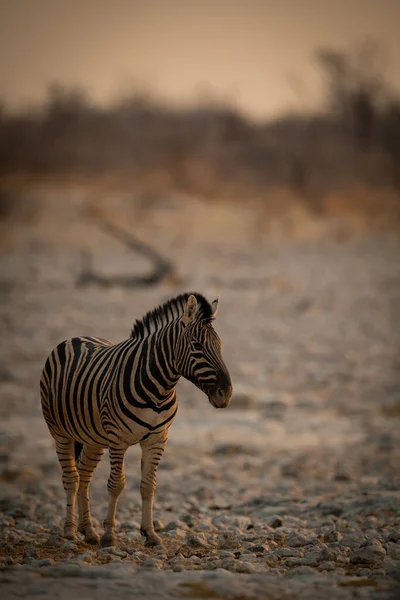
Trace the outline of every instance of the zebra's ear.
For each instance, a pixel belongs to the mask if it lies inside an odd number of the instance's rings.
[[[211,303],[212,313],[212,318],[215,318],[216,314],[217,314],[219,301],[219,297],[218,297]]]
[[[194,295],[190,295],[186,303],[185,309],[182,317],[182,321],[186,327],[193,319],[197,311],[197,301]]]

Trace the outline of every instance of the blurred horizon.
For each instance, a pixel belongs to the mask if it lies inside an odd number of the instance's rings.
[[[359,0],[333,2],[322,0],[305,0],[300,4],[291,0],[276,2],[265,0],[203,2],[200,7],[197,3],[172,0],[161,3],[156,0],[118,0],[111,4],[103,0],[71,0],[68,4],[55,0],[37,0],[33,3],[17,0],[0,4],[0,103],[13,112],[45,101],[49,86],[55,81],[67,87],[83,89],[95,104],[107,105],[134,93],[147,94],[159,101],[179,108],[210,102],[228,104],[253,119],[269,119],[286,112],[315,112],[323,104],[324,82],[314,54],[319,48],[329,48],[338,52],[351,53],[364,39],[374,40],[380,48],[380,70],[396,94],[400,89],[400,39],[396,31],[396,23],[400,22],[400,3],[393,0]]]

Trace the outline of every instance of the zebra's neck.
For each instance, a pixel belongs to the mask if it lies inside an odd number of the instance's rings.
[[[132,339],[133,351],[132,355],[133,361],[130,378],[130,385],[133,395],[140,398],[150,404],[161,405],[174,397],[174,389],[180,377],[176,367],[175,349],[177,322],[174,321],[165,325],[158,330],[153,331],[143,338],[138,340]]]

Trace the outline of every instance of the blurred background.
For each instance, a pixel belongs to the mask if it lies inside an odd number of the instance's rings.
[[[221,300],[216,326],[233,379],[234,395],[230,409],[214,412],[200,392],[185,382],[180,383],[180,412],[171,430],[165,465],[161,462],[158,507],[162,515],[180,505],[223,506],[247,503],[247,515],[264,505],[250,502],[266,493],[279,495],[271,510],[285,515],[284,498],[308,498],[313,519],[312,500],[329,496],[347,504],[363,493],[398,493],[399,419],[400,173],[400,3],[395,0],[213,0],[130,0],[7,0],[0,3],[0,287],[1,319],[0,404],[1,480],[16,497],[23,491],[31,504],[43,496],[62,519],[64,498],[52,443],[40,413],[38,383],[45,357],[58,342],[74,335],[94,335],[118,341],[128,336],[133,320],[166,299],[192,289]],[[130,463],[128,491],[121,505],[128,515],[138,510],[138,462]],[[97,500],[104,503],[107,466],[101,465]],[[397,514],[388,510],[378,524],[382,531]],[[186,475],[179,495],[173,483],[182,469]],[[39,486],[44,472],[55,484]]]

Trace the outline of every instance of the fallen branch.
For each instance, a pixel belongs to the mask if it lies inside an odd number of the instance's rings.
[[[82,253],[82,258],[83,268],[76,282],[76,287],[84,287],[90,285],[95,285],[106,288],[114,286],[127,287],[125,288],[152,286],[161,282],[174,273],[174,268],[171,262],[163,257],[152,247],[136,238],[132,233],[122,229],[113,224],[102,220],[98,220],[100,227],[112,236],[120,241],[126,246],[139,254],[148,258],[153,264],[153,268],[149,273],[134,275],[121,275],[109,276],[96,272],[93,268],[93,258],[87,250]]]

